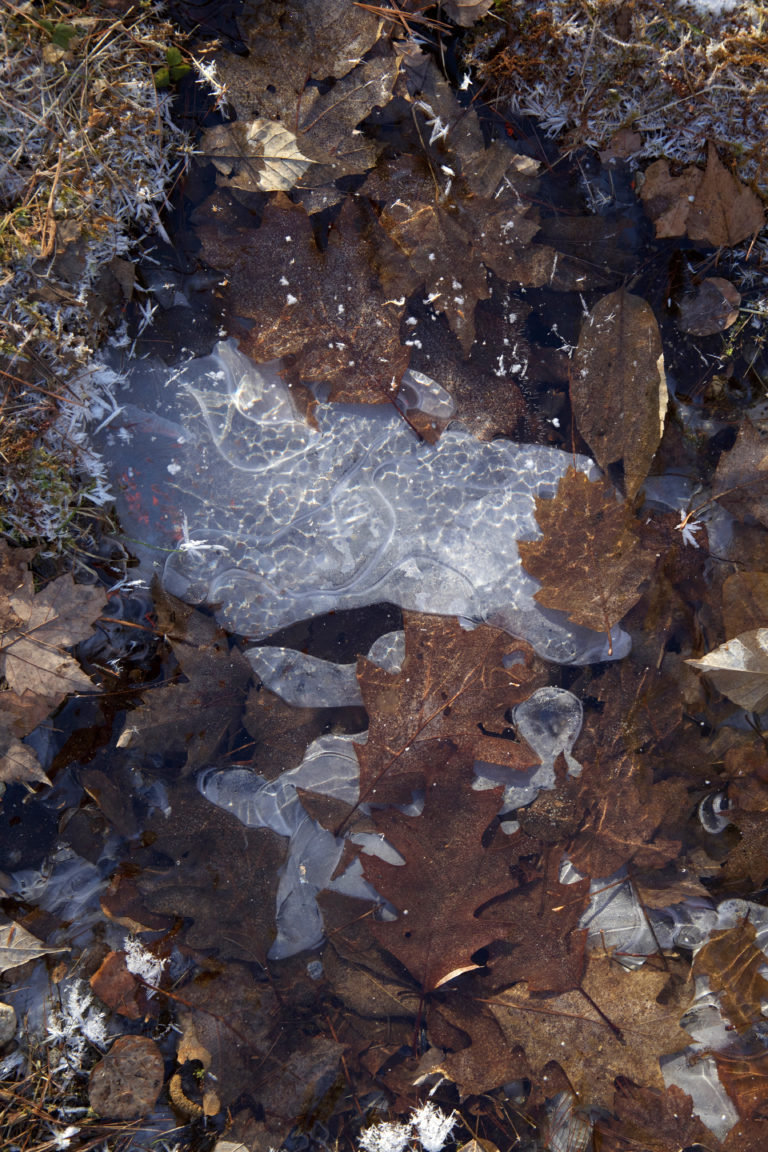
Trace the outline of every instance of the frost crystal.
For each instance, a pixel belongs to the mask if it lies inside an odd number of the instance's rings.
[[[427,1102],[412,1112],[411,1118],[424,1152],[439,1152],[443,1148],[455,1125],[456,1119],[454,1111],[447,1115],[431,1102]]]
[[[366,1129],[361,1135],[359,1141],[359,1148],[364,1152],[403,1152],[410,1140],[411,1128],[409,1124],[393,1122],[383,1122]]]

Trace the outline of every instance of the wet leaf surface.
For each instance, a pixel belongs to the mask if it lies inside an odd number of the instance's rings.
[[[581,472],[571,468],[559,484],[554,500],[536,499],[536,518],[544,535],[541,541],[519,543],[520,556],[526,570],[543,583],[535,598],[545,606],[567,612],[570,619],[598,631],[608,632],[640,599],[641,589],[653,571],[657,559],[642,548],[633,516],[625,504],[619,502],[612,484],[606,480],[592,482]]]
[[[661,337],[652,309],[646,301],[622,288],[602,298],[584,319],[571,371],[571,400],[578,428],[602,469],[623,460],[626,497],[633,498],[647,475],[662,436],[668,400]]]

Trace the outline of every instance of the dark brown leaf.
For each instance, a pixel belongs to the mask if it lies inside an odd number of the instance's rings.
[[[462,973],[477,967],[471,955],[498,937],[505,929],[492,919],[480,919],[474,914],[479,906],[508,891],[513,881],[504,851],[482,848],[483,835],[499,809],[499,790],[472,791],[471,773],[458,770],[461,766],[448,762],[427,792],[425,808],[419,817],[406,817],[396,811],[375,812],[376,827],[406,860],[405,866],[388,865],[376,857],[365,857],[364,872],[380,893],[398,908],[398,920],[373,924],[373,933],[385,949],[397,957],[425,991],[431,991]]]
[[[205,260],[229,275],[230,311],[257,322],[241,341],[241,349],[259,363],[285,356],[295,356],[295,369],[303,380],[323,382],[331,386],[330,399],[346,402],[391,403],[409,361],[409,349],[400,345],[399,326],[404,304],[388,300],[377,286],[371,247],[363,229],[379,227],[348,200],[329,235],[327,249],[322,253],[315,242],[306,211],[278,193],[266,207],[260,228],[207,224],[199,229]]]
[[[711,1132],[693,1113],[693,1103],[690,1097],[674,1085],[664,1089],[645,1087],[622,1075],[616,1078],[612,1117],[599,1118],[596,1126],[601,1148],[605,1152],[677,1152],[692,1145],[700,1144],[708,1149],[712,1143]]]
[[[460,750],[468,767],[477,759],[515,769],[528,767],[537,762],[528,746],[502,737],[508,725],[504,713],[546,682],[543,665],[528,644],[486,625],[467,631],[455,619],[406,613],[404,619],[406,656],[400,673],[394,675],[361,658],[357,672],[370,723],[368,742],[356,749],[361,768],[360,797],[362,801],[401,802],[410,800],[411,790],[441,778],[443,762]]]
[[[578,428],[602,469],[623,459],[626,496],[633,498],[646,477],[662,436],[668,400],[661,336],[653,311],[646,301],[622,288],[602,298],[584,320],[573,362],[571,381],[571,399]]]

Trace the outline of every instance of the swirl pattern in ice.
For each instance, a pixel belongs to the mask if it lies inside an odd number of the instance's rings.
[[[210,357],[191,361],[178,375],[183,395],[195,401],[172,445],[176,455],[168,466],[178,504],[176,523],[185,527],[186,538],[165,562],[164,581],[169,590],[187,600],[207,600],[221,605],[220,618],[230,629],[259,639],[288,624],[332,610],[389,601],[408,609],[492,622],[528,640],[551,661],[584,663],[609,657],[608,638],[569,624],[563,614],[542,610],[533,598],[539,584],[520,567],[516,540],[539,535],[533,508],[536,495],[553,496],[558,482],[571,463],[588,472],[592,462],[548,447],[522,445],[503,440],[483,444],[459,426],[449,427],[433,447],[421,441],[392,406],[318,405],[316,428],[297,415],[290,392],[274,369],[257,368],[230,343],[219,343]],[[615,629],[610,654],[614,659],[627,653],[628,639]],[[410,407],[424,390],[423,379],[413,378],[406,399]],[[432,381],[425,408],[434,407],[442,390]]]

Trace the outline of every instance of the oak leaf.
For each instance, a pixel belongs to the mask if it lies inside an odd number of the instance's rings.
[[[661,1057],[686,1048],[691,1038],[677,1023],[690,1001],[693,993],[680,986],[659,1003],[660,994],[669,992],[669,975],[647,965],[631,972],[604,956],[592,956],[580,989],[551,997],[532,996],[521,983],[494,997],[490,1007],[513,1044],[522,1044],[532,1069],[539,1070],[550,1061],[556,1061],[564,1070],[583,1105],[611,1108],[614,1079],[631,1066],[640,1083],[663,1091],[664,1084],[659,1063]]]
[[[543,664],[526,642],[513,639],[506,633],[486,625],[467,631],[453,618],[404,613],[405,657],[400,673],[389,674],[363,657],[358,661],[358,679],[370,722],[368,741],[356,748],[360,767],[360,800],[399,803],[410,800],[412,788],[430,784],[442,775],[442,764],[459,751],[469,767],[477,759],[513,770],[527,768],[538,761],[529,748],[506,737],[506,711],[547,682]]]
[[[618,500],[612,485],[607,480],[589,481],[584,473],[570,467],[559,483],[555,499],[536,498],[536,517],[544,537],[539,542],[520,541],[518,545],[521,561],[528,572],[543,583],[534,598],[546,607],[565,611],[573,622],[607,633],[640,599],[641,587],[651,574],[657,559],[642,549],[631,511]]]
[[[573,363],[571,379],[571,400],[577,426],[602,469],[623,459],[626,496],[633,498],[646,477],[662,436],[668,400],[661,335],[653,311],[647,302],[622,288],[602,298],[584,319]]]
[[[471,773],[446,763],[442,776],[427,790],[425,808],[419,817],[404,816],[398,811],[375,811],[376,828],[406,861],[404,866],[391,865],[375,857],[365,858],[364,871],[379,893],[394,904],[398,911],[398,920],[374,924],[371,930],[384,948],[397,957],[425,991],[431,991],[462,973],[478,967],[471,955],[504,933],[501,922],[476,917],[477,908],[509,890],[512,880],[505,852],[483,847],[483,835],[499,809],[499,790],[476,792],[471,789]]]

